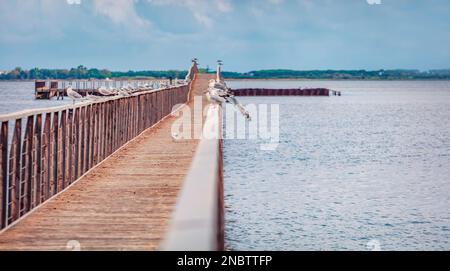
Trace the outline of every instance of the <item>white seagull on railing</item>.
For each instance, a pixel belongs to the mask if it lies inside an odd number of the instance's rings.
[[[73,90],[71,86],[69,86],[66,90],[67,96],[71,98],[73,100],[73,104],[75,104],[75,101],[78,100],[82,99],[83,98],[82,95],[77,92]]]
[[[122,87],[124,88],[120,88],[118,92],[118,96],[127,97],[131,95],[132,91],[133,90],[129,87]]]
[[[169,83],[164,81],[160,81],[159,84],[159,88],[168,88],[169,87]]]
[[[101,95],[106,96],[110,96],[115,95],[115,93],[113,89],[107,89],[107,88],[103,86],[99,88],[98,87],[98,91]]]

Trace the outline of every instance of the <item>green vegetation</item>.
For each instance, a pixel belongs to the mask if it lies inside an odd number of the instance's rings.
[[[226,78],[253,79],[331,79],[376,80],[398,80],[421,79],[450,79],[450,69],[444,70],[433,70],[422,72],[418,70],[379,70],[375,71],[357,70],[311,70],[307,71],[285,70],[266,70],[252,71],[247,73],[223,72],[222,75]]]
[[[165,78],[173,77],[184,78],[188,71],[177,71],[173,70],[169,71],[138,71],[118,72],[114,72],[104,69],[99,70],[94,68],[90,69],[80,65],[79,67],[70,69],[42,69],[36,68],[29,70],[24,70],[19,67],[5,74],[0,74],[0,80],[19,80],[42,79],[88,79],[93,78],[97,79],[114,78],[131,78],[142,77]]]
[[[246,79],[326,79],[371,80],[420,80],[429,79],[450,80],[450,69],[425,71],[413,70],[378,70],[374,71],[358,70],[315,70],[303,71],[280,69],[275,70],[265,70],[253,71],[245,73],[233,72],[223,72],[222,74],[225,78]],[[83,66],[70,69],[40,69],[36,68],[29,70],[24,70],[19,67],[7,73],[0,75],[0,80],[16,80],[39,79],[85,79],[94,78],[98,79],[113,78],[131,78],[142,77],[165,78],[184,78],[188,71],[178,71],[174,70],[164,71],[139,71],[117,72],[104,69],[87,68]],[[208,69],[201,69],[202,72],[215,72]]]

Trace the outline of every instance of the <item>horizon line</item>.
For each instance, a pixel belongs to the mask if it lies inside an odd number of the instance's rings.
[[[421,72],[436,71],[449,70],[450,72],[450,67],[446,68],[432,68],[428,69],[412,68],[380,68],[376,69],[362,68],[358,68],[348,69],[342,68],[306,69],[280,68],[273,68],[255,69],[246,71],[224,70],[221,72],[226,72],[241,73],[243,74],[258,71],[369,71],[367,72],[376,71],[417,71]],[[0,71],[6,72],[10,72],[15,70],[19,68],[24,71],[28,71],[36,69],[43,70],[67,70],[76,69],[80,67],[86,68],[88,70],[106,70],[112,72],[133,72],[156,71],[186,71],[189,69],[128,69],[124,70],[116,69],[118,70],[108,68],[88,67],[83,65],[79,65],[75,67],[66,68],[68,67],[62,68],[34,67],[32,68],[22,68],[21,66],[17,66],[11,69],[0,69]],[[206,70],[215,70],[215,68],[211,68],[208,66],[199,66],[199,69]]]

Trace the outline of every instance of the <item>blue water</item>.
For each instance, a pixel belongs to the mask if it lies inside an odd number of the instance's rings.
[[[364,81],[233,81],[227,83],[233,87],[326,87],[342,91],[343,97],[240,97],[243,104],[280,104],[280,144],[275,151],[261,151],[260,146],[261,140],[224,140],[224,161],[226,220],[226,246],[232,250],[364,250],[376,248],[383,250],[450,250],[450,82],[398,81],[386,82]]]
[[[34,94],[34,82],[20,81],[22,82],[14,82],[0,81],[0,115],[3,114],[11,113],[28,109],[42,108],[54,106],[58,106],[66,104],[71,104],[72,102],[70,99],[66,98],[62,101],[55,98],[48,100],[36,100]]]

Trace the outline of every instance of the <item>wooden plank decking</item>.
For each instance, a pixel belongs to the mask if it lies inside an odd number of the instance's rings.
[[[174,140],[171,135],[171,126],[175,118],[170,116],[146,131],[91,171],[66,190],[35,210],[12,226],[0,233],[0,250],[67,250],[68,242],[72,240],[79,242],[81,250],[154,250],[158,248],[164,235],[182,183],[193,158],[199,140]],[[199,74],[193,86],[192,95],[201,95],[212,75]],[[187,106],[193,106],[191,101]]]

